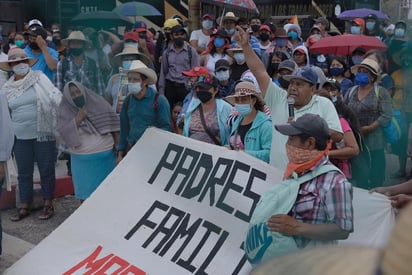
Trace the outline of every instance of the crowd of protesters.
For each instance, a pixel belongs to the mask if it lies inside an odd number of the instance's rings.
[[[378,191],[388,176],[407,180],[411,175],[406,169],[407,158],[412,155],[412,135],[408,134],[408,128],[412,120],[412,89],[407,80],[412,71],[412,44],[408,38],[408,25],[402,21],[392,23],[387,20],[380,20],[374,14],[346,21],[346,34],[374,36],[388,45],[386,51],[367,50],[359,46],[346,56],[311,53],[311,46],[323,38],[339,34],[328,32],[330,25],[328,20],[322,17],[315,19],[309,33],[304,34],[298,22],[286,22],[282,24],[256,17],[248,19],[237,17],[234,12],[228,12],[217,19],[212,13],[201,16],[201,29],[189,31],[179,15],[165,20],[162,31],[155,31],[143,21],[138,21],[121,35],[114,30],[95,30],[91,28],[67,31],[58,24],[52,24],[49,28],[36,19],[30,20],[26,31],[9,33],[7,39],[2,39],[2,52],[0,56],[0,95],[7,103],[11,117],[11,125],[15,136],[13,155],[17,165],[19,190],[21,205],[11,220],[18,221],[31,214],[34,162],[39,165],[44,203],[39,219],[50,219],[54,213],[52,202],[55,182],[54,166],[57,156],[68,159],[68,173],[73,176],[76,197],[85,201],[142,136],[146,129],[153,126],[205,142],[245,152],[286,172],[285,177],[305,172],[325,150],[351,183],[361,187]],[[288,136],[274,129],[274,125],[289,123],[308,113],[319,115],[327,124],[331,141],[327,149],[317,150],[317,146],[310,146],[310,150],[288,144]],[[405,123],[401,138],[390,146],[391,152],[399,156],[399,170],[389,176],[385,174],[385,150],[389,150],[382,130],[391,120],[393,107],[401,110]],[[0,166],[11,156],[2,137],[0,152]]]

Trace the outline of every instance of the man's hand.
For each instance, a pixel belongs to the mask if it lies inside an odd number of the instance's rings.
[[[285,235],[299,235],[299,230],[298,230],[302,223],[298,221],[292,217],[288,215],[282,214],[278,214],[276,215],[272,215],[269,219],[267,223],[269,230],[274,231],[281,233]]]
[[[411,201],[412,201],[412,196],[411,196],[404,194],[400,194],[393,196],[392,196],[388,198],[392,201],[391,202],[392,207],[397,208],[402,208],[406,205]]]
[[[47,42],[39,35],[36,37],[36,41],[35,41],[39,47],[42,51],[47,50]]]
[[[249,33],[245,32],[240,26],[237,26],[237,31],[234,36],[234,39],[238,45],[242,47],[242,48],[248,45],[250,40]]]
[[[386,187],[377,187],[375,188],[371,188],[373,189],[369,190],[369,193],[371,193],[375,192],[383,194],[387,196],[391,196],[392,195],[390,191],[390,188]]]

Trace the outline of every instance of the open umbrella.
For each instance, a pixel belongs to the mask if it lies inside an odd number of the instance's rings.
[[[113,11],[123,16],[135,16],[133,17],[140,16],[162,16],[161,12],[151,5],[146,3],[138,2],[132,1],[134,2],[128,2],[120,5],[113,9]]]
[[[81,26],[92,27],[98,29],[114,27],[123,26],[130,26],[134,24],[128,18],[111,11],[97,11],[95,12],[81,13],[75,17],[71,20],[72,24]]]
[[[339,15],[336,17],[342,20],[351,20],[355,18],[363,18],[369,15],[370,14],[374,14],[376,15],[378,19],[385,20],[389,19],[389,17],[384,13],[380,11],[371,9],[363,8],[359,8],[361,9],[357,9],[347,10],[343,12]]]
[[[234,9],[237,9],[251,11],[255,13],[259,13],[259,12],[256,5],[253,0],[201,0],[201,2],[202,2],[214,5],[226,7],[230,7]]]
[[[347,34],[345,35],[340,35],[322,38],[315,42],[310,48],[310,53],[317,53],[339,55],[350,55],[356,48],[361,47],[367,51],[371,49],[386,50],[387,46],[383,42],[377,38],[372,36],[358,35]]]

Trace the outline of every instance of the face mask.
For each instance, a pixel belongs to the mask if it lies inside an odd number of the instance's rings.
[[[292,32],[290,32],[287,34],[288,36],[289,37],[293,40],[297,40],[298,38],[298,33],[296,32],[290,31]]]
[[[127,70],[131,68],[130,67],[132,62],[131,60],[124,60],[126,61],[122,61],[122,67]]]
[[[335,103],[337,102],[337,96],[335,95],[331,95],[332,102]]]
[[[284,90],[288,89],[289,85],[289,81],[285,80],[282,75],[278,80],[281,88],[286,89]]]
[[[258,32],[260,28],[261,25],[251,25],[251,28],[253,32]]]
[[[230,70],[224,70],[216,72],[216,78],[220,81],[224,81],[228,80],[230,76],[229,71]]]
[[[275,63],[271,63],[271,66],[272,72],[277,72],[278,71],[278,67],[280,63],[274,62]]]
[[[360,34],[360,30],[361,30],[360,26],[351,26],[350,30],[351,34]]]
[[[314,39],[319,40],[321,38],[321,34],[315,34],[311,35]]]
[[[320,153],[320,151],[316,150],[312,150],[301,148],[287,144],[286,145],[286,151],[289,162],[289,163],[296,164],[301,164],[312,161],[318,157]]]
[[[241,115],[247,115],[251,113],[251,105],[249,104],[235,104],[235,108],[237,112]]]
[[[15,42],[14,38],[9,38],[8,40],[9,44],[14,44]]]
[[[237,30],[233,29],[225,29],[225,31],[229,34],[227,35],[232,36],[235,32]]]
[[[287,40],[285,39],[275,39],[276,45],[279,47],[285,47],[287,44]]]
[[[211,100],[213,96],[212,95],[210,92],[206,91],[197,91],[196,94],[197,98],[203,103],[205,103]]]
[[[366,22],[366,29],[371,30],[373,30],[375,26],[375,22]]]
[[[352,61],[354,65],[358,65],[362,62],[363,58],[364,57],[360,56],[356,55],[358,56],[352,56]]]
[[[202,21],[202,27],[205,29],[212,29],[213,27],[213,21],[209,20],[206,20]]]
[[[343,68],[339,68],[333,67],[334,68],[329,68],[330,75],[335,76],[343,75],[344,70]]]
[[[223,38],[218,37],[216,38],[215,38],[213,43],[216,48],[219,48],[224,46],[225,44],[225,39]]]
[[[359,86],[363,87],[369,84],[369,74],[367,73],[356,73],[355,76],[355,81],[354,79],[355,84],[359,85]]]
[[[28,64],[26,63],[20,63],[16,65],[12,68],[14,73],[17,75],[21,76],[25,76],[28,72],[30,68]]]
[[[405,33],[405,30],[400,28],[396,28],[394,32],[394,35],[397,37],[403,37]]]
[[[39,48],[39,47],[36,42],[30,42],[29,47],[34,50],[38,50]]]
[[[125,42],[124,45],[125,48],[128,47],[138,48],[138,43],[134,42]]]
[[[55,45],[60,45],[61,43],[61,39],[59,39],[53,38],[52,40]]]
[[[20,40],[16,40],[15,43],[16,46],[20,48],[22,48],[24,44],[24,41]]]
[[[181,37],[177,37],[179,38],[175,38],[174,41],[175,46],[179,48],[183,47],[185,39]]]
[[[270,36],[268,35],[270,34],[263,33],[259,35],[260,40],[264,41],[268,41]]]
[[[53,40],[52,36],[47,36],[46,39],[47,41],[51,42]]]
[[[74,56],[80,56],[84,51],[84,49],[82,48],[69,48],[70,55],[71,53]]]
[[[135,95],[139,94],[141,91],[142,90],[141,83],[137,82],[139,83],[128,83],[128,90],[130,94]]]
[[[234,60],[235,58],[236,63],[241,64],[243,64],[245,61],[245,57],[244,53],[235,53],[233,56]]]
[[[82,108],[85,104],[85,99],[83,95],[81,96],[79,96],[72,99],[74,103],[78,108]]]

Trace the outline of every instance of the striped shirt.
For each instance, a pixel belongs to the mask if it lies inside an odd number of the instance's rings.
[[[341,229],[349,232],[353,232],[353,209],[352,204],[353,192],[351,183],[346,178],[343,174],[337,171],[331,171],[301,184],[295,204],[288,214],[301,222],[312,224],[318,224],[335,223]],[[303,248],[311,241],[311,245],[337,243],[335,241],[317,241],[299,236],[294,236],[295,240],[299,248]],[[314,170],[323,165],[332,163],[325,157],[314,167],[310,170]]]

